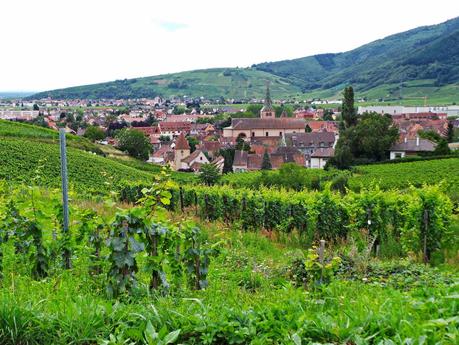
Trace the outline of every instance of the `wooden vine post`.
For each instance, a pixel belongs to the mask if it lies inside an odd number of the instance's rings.
[[[320,284],[322,284],[323,280],[323,276],[324,258],[325,244],[325,240],[320,240],[319,255],[319,260],[321,267],[321,271]]]
[[[423,260],[425,264],[427,264],[429,260],[429,254],[427,248],[427,235],[428,231],[429,219],[428,209],[424,209],[423,222],[424,227],[423,242]]]
[[[183,214],[184,210],[184,206],[183,193],[183,189],[181,185],[179,189],[180,203],[181,211]]]

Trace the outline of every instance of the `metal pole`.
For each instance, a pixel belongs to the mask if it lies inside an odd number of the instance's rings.
[[[62,189],[63,211],[63,236],[66,237],[68,236],[69,226],[69,219],[68,196],[68,182],[67,167],[66,146],[66,142],[65,129],[61,127],[59,131],[60,145],[61,171]],[[66,268],[70,268],[70,255],[69,248],[64,247],[64,264]]]

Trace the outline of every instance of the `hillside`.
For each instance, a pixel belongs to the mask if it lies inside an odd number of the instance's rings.
[[[106,98],[133,98],[162,96],[166,97],[183,96],[217,98],[221,97],[230,98],[262,98],[265,92],[266,82],[270,81],[272,92],[278,97],[300,93],[300,88],[286,79],[264,72],[249,68],[219,68],[215,69],[200,70],[133,79],[119,80],[112,82],[74,87],[39,93],[30,98],[40,98],[51,97],[57,99],[87,98],[91,99]]]
[[[426,87],[430,86],[439,87],[459,82],[459,18],[455,18],[441,24],[430,26],[421,27],[381,39],[344,53],[316,55],[298,59],[264,63],[252,66],[253,68],[274,74],[292,80],[306,92],[317,90],[331,90],[342,89],[345,84],[353,84],[357,90],[364,92],[388,84],[398,85],[388,94],[398,98],[400,94],[399,85],[404,83],[417,80],[423,80]]]
[[[51,97],[57,99],[68,98],[128,98],[161,96],[165,97],[182,96],[217,98],[221,97],[243,99],[263,97],[266,81],[270,81],[274,98],[297,97],[305,98],[316,97],[328,98],[339,96],[344,85],[351,84],[355,86],[358,97],[366,97],[372,100],[399,100],[400,96],[405,100],[416,99],[427,95],[431,104],[457,102],[459,87],[459,17],[437,25],[421,27],[380,39],[347,52],[315,55],[296,59],[256,64],[249,68],[218,68],[192,71],[88,85],[43,92],[34,95],[29,98],[38,98]]]
[[[60,186],[60,154],[58,142],[58,133],[53,130],[26,124],[0,120],[0,179],[18,182],[30,182],[36,175],[41,175],[39,183],[45,185],[55,187]],[[113,157],[107,158],[95,154],[92,152],[102,152],[100,148],[83,138],[72,135],[67,135],[69,184],[78,190],[107,191],[107,183],[116,185],[123,181],[151,181],[155,173],[159,172],[159,167],[129,158],[119,159]],[[182,182],[189,182],[195,179],[194,175],[184,173],[174,172],[173,176],[174,180]],[[47,173],[40,174],[36,169],[41,169]]]

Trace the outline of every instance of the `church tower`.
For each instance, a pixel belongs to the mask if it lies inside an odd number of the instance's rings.
[[[183,132],[182,131],[176,141],[174,151],[175,151],[174,160],[174,169],[177,170],[181,169],[182,161],[182,160],[190,155],[190,147],[188,142]]]
[[[272,105],[272,102],[270,94],[269,82],[268,81],[266,92],[266,96],[264,101],[264,105],[260,111],[260,116],[262,119],[265,118],[269,119],[271,118],[275,118],[275,111]]]

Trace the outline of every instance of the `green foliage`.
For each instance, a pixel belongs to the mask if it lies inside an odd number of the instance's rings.
[[[329,284],[333,278],[341,263],[341,257],[334,257],[330,259],[323,258],[322,262],[320,258],[317,247],[313,247],[308,249],[304,258],[294,260],[289,273],[292,280],[299,286],[303,286],[306,288],[310,288],[314,289],[321,288],[323,284]]]
[[[120,150],[128,152],[130,156],[139,159],[146,161],[149,157],[149,154],[153,151],[150,143],[147,137],[141,132],[134,129],[129,129],[125,128],[120,130],[116,137],[118,141],[118,147]]]
[[[106,137],[105,133],[100,127],[94,126],[88,126],[85,131],[84,136],[93,142],[97,141],[102,140]]]
[[[271,170],[272,168],[272,166],[269,154],[268,153],[266,149],[263,156],[262,167],[261,165],[261,170]]]
[[[440,248],[448,241],[454,241],[454,237],[452,233],[448,232],[450,221],[451,223],[451,212],[452,206],[450,200],[440,191],[438,187],[432,186],[417,190],[413,194],[414,201],[409,204],[405,210],[407,221],[405,225],[402,229],[401,243],[405,251],[417,253],[422,252],[425,263],[430,260],[432,253]]]
[[[218,169],[214,164],[209,163],[207,164],[203,164],[200,169],[199,178],[201,182],[202,183],[206,185],[211,186],[217,183],[220,178],[220,173]]]
[[[195,137],[191,136],[187,136],[187,138],[186,138],[188,142],[190,147],[190,151],[191,153],[195,151],[196,150],[196,146],[199,144],[199,140]]]
[[[35,168],[43,163],[43,175],[39,185],[54,187],[60,186],[60,153],[58,144],[44,143],[18,139],[1,139],[0,152],[0,178],[18,182],[30,182],[35,176]],[[122,163],[69,147],[67,151],[69,184],[75,189],[81,191],[94,191],[100,193],[107,193],[107,183],[120,184],[122,180],[147,181],[151,178],[152,174],[126,165],[127,163]]]
[[[358,123],[347,128],[341,132],[337,145],[337,153],[336,158],[332,159],[330,163],[338,167],[343,168],[349,167],[355,159],[365,159],[369,161],[379,161],[387,159],[390,147],[395,143],[399,136],[397,128],[393,126],[390,116],[382,116],[376,113],[366,113],[359,119]]]
[[[345,124],[346,128],[348,128],[356,125],[357,123],[357,117],[356,110],[354,106],[354,92],[352,86],[349,86],[344,89],[343,95],[344,97],[342,105],[342,118]]]
[[[138,242],[135,235],[142,233],[145,226],[140,218],[136,215],[135,211],[129,211],[125,214],[117,214],[115,221],[111,224],[112,229],[106,244],[110,251],[110,255],[108,258],[111,264],[108,279],[107,294],[111,297],[117,297],[121,294],[128,292],[137,285],[137,281],[135,275],[138,269],[136,255],[144,249],[143,244]]]
[[[29,124],[3,120],[0,120],[0,137],[2,141],[4,140],[16,138],[17,139],[34,141],[44,143],[57,144],[59,141],[59,133],[54,130]],[[68,146],[102,155],[103,153],[99,147],[93,144],[88,139],[69,134],[66,134],[66,142]]]

